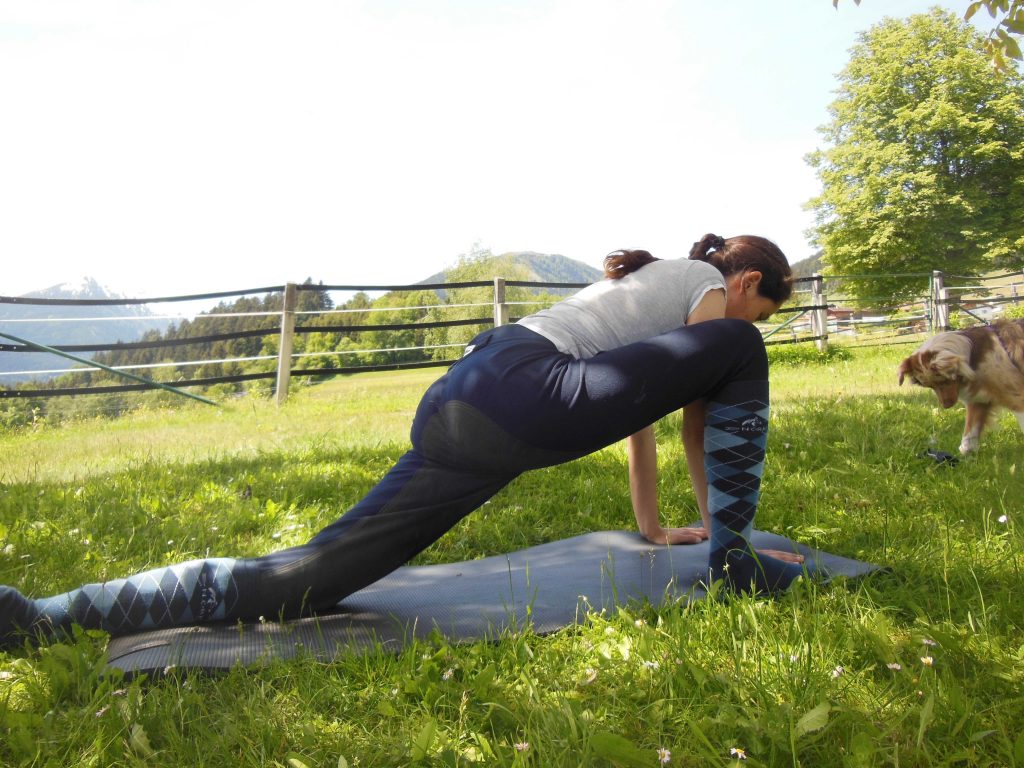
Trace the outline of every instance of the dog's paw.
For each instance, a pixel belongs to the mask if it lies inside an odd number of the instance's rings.
[[[977,451],[979,447],[979,439],[975,437],[964,437],[959,447],[959,452],[963,455],[969,455],[969,454]]]

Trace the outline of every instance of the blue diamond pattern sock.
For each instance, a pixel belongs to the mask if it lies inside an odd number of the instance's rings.
[[[243,561],[226,558],[211,558],[192,561],[151,570],[123,579],[86,585],[66,593],[33,601],[37,614],[36,625],[55,632],[66,631],[73,623],[91,629],[101,629],[116,635],[135,631],[233,618],[232,611],[238,602],[238,570]]]
[[[40,617],[34,602],[26,598],[13,588],[5,586],[0,586],[0,648],[12,647],[22,642],[25,637],[32,634]]]
[[[804,571],[804,567],[755,554],[749,543],[758,503],[767,437],[769,412],[767,382],[737,381],[727,386],[707,405],[705,423],[705,468],[708,485],[708,503],[711,520],[709,570],[712,581],[724,579],[733,590],[774,591],[784,589]]]

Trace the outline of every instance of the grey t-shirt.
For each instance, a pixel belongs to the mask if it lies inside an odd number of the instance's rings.
[[[585,358],[684,326],[687,318],[708,291],[725,287],[724,277],[716,268],[707,262],[684,259],[654,261],[618,280],[602,280],[583,289],[567,299],[518,321],[522,325],[547,338],[561,351],[577,358]]]

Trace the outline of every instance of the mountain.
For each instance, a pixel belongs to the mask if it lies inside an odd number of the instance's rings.
[[[490,259],[497,261],[510,261],[526,268],[529,273],[528,280],[538,282],[591,283],[603,278],[602,271],[579,261],[558,254],[545,254],[529,251],[524,252],[512,252],[480,259],[483,264]],[[447,271],[441,271],[416,284],[433,284],[446,282]],[[553,289],[538,289],[553,293],[571,293],[578,289],[557,290]]]
[[[156,318],[150,310],[142,305],[59,306],[12,303],[0,303],[0,331],[47,346],[88,345],[138,340],[146,331],[166,329],[170,322]],[[49,354],[0,352],[0,385],[8,385],[34,378],[45,379],[52,375],[35,373],[46,370],[64,369],[76,365],[73,361]],[[102,286],[93,278],[85,277],[77,281],[61,283],[17,297],[74,300],[89,299],[118,299],[123,297]],[[73,353],[89,359],[93,353]],[[83,318],[101,318],[94,321],[82,322]],[[1,337],[0,343],[13,343]],[[27,372],[20,375],[11,372]]]
[[[803,277],[809,277],[817,273],[820,273],[823,267],[821,253],[816,254],[791,264],[793,276],[798,278]]]

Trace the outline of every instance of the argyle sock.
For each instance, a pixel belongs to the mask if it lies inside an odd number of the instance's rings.
[[[727,386],[707,405],[705,423],[705,468],[708,485],[708,503],[711,520],[709,567],[711,581],[723,579],[732,590],[758,592],[784,590],[798,576],[804,572],[804,567],[756,554],[749,544],[759,497],[768,427],[767,381],[737,381]]]
[[[142,630],[233,618],[232,612],[238,602],[238,567],[243,562],[227,558],[212,558],[192,561],[151,570],[122,579],[87,585],[62,594],[33,600],[36,613],[35,628],[54,633],[66,632],[73,623],[89,629],[101,629],[116,635]]]
[[[26,636],[30,636],[40,617],[34,602],[26,598],[13,588],[5,586],[0,586],[0,648],[11,647],[20,643]]]

